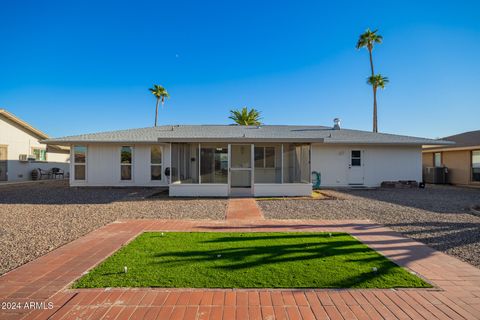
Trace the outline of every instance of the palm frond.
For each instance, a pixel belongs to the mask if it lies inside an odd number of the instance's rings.
[[[259,125],[261,124],[260,119],[261,119],[260,112],[253,108],[249,111],[247,107],[244,107],[240,110],[236,109],[232,110],[230,110],[230,114],[229,119],[233,120],[236,124],[241,125]]]
[[[377,74],[367,78],[367,84],[371,85],[375,88],[380,88],[384,89],[386,85],[387,84],[389,83],[389,79],[388,78],[381,75],[382,74]]]
[[[372,31],[368,28],[364,33],[360,35],[356,45],[356,49],[360,49],[364,47],[369,48],[367,49],[372,50],[375,43],[379,43],[378,44],[382,43],[383,39],[382,35],[377,34],[378,30],[378,29]]]
[[[155,96],[159,99],[161,98],[163,100],[170,97],[169,93],[167,91],[164,87],[160,85],[155,84],[154,83],[153,88],[149,88],[149,91]]]

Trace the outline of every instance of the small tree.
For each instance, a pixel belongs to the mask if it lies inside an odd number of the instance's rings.
[[[236,124],[241,125],[259,125],[261,124],[260,119],[261,119],[260,112],[253,108],[249,111],[248,111],[247,107],[244,107],[240,110],[236,109],[230,111],[230,115],[229,119],[233,120]]]
[[[162,110],[165,100],[165,98],[169,98],[170,96],[167,91],[163,86],[154,84],[153,88],[149,88],[149,91],[156,97],[156,101],[155,120],[154,124],[155,128],[157,126],[158,114],[158,108],[160,101],[162,104]]]

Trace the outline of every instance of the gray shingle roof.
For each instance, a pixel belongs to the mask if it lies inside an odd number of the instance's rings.
[[[388,134],[346,129],[335,130],[330,127],[318,126],[263,125],[259,127],[253,126],[219,125],[170,125],[164,126],[124,130],[79,135],[48,139],[44,143],[56,145],[79,143],[98,143],[102,142],[115,143],[143,143],[166,142],[207,142],[214,141],[237,142],[273,141],[280,142],[311,142],[358,144],[394,144],[417,145],[443,145],[451,143],[445,141],[406,136]]]
[[[442,149],[453,148],[462,148],[475,147],[480,146],[480,130],[475,131],[471,131],[467,132],[442,138],[442,140],[453,141],[455,144],[451,146],[437,147],[430,147],[424,149],[426,150],[433,151],[440,148]]]

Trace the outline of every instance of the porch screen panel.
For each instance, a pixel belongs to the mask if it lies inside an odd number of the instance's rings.
[[[227,144],[201,144],[200,159],[200,167],[201,183],[217,183],[224,184],[228,183],[228,148]]]
[[[283,181],[285,183],[310,183],[310,144],[284,144],[283,147],[284,151],[283,156],[283,174],[284,172]]]
[[[198,163],[199,159],[198,152],[198,143],[173,143],[171,147],[171,179],[172,183],[192,183],[196,184],[199,182],[198,177]]]
[[[254,183],[281,183],[281,165],[282,159],[281,148],[281,144],[255,144],[254,151],[254,162],[255,166],[254,171]]]

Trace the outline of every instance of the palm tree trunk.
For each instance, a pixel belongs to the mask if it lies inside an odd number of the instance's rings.
[[[373,114],[373,132],[378,132],[377,121],[377,111],[376,92],[376,87],[374,86],[372,86],[373,90],[374,103]],[[374,67],[373,62],[372,49],[370,48],[368,48],[370,61],[371,71],[371,75],[374,76]]]
[[[370,60],[371,72],[372,77],[374,74],[374,67],[373,62],[372,49],[369,48],[369,56]]]
[[[374,85],[373,88],[373,95],[374,99],[373,110],[373,132],[378,132],[377,117],[377,104],[376,93],[377,89]]]
[[[161,99],[157,98],[156,106],[155,117],[155,126],[154,124],[155,128],[157,126],[158,112],[158,108],[160,100]]]

